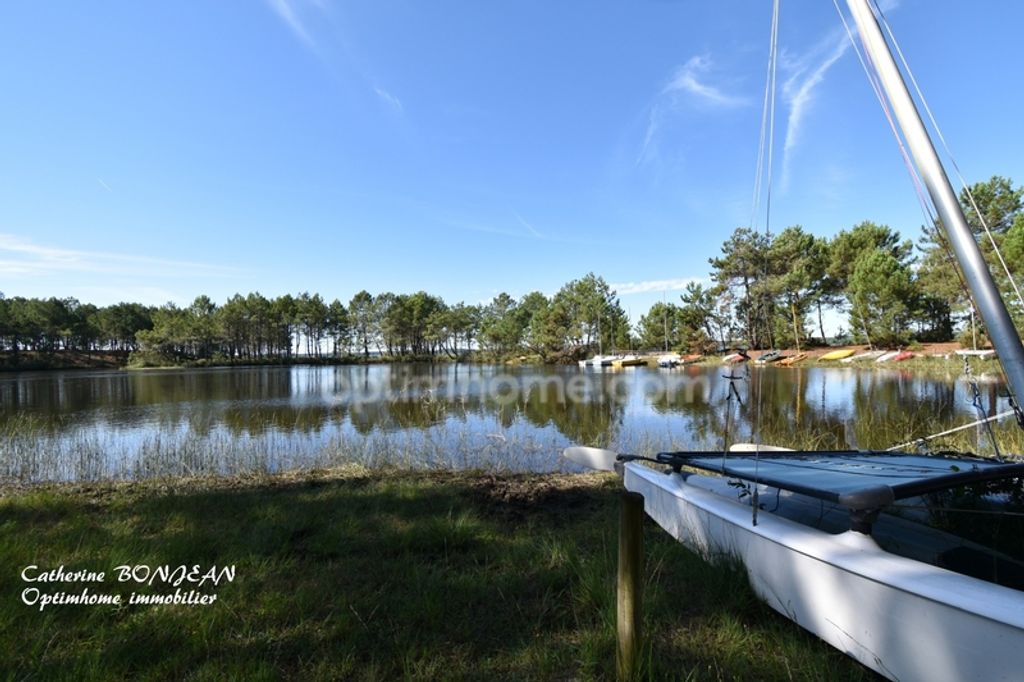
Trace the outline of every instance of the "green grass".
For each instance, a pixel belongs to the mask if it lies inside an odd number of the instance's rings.
[[[0,591],[0,678],[36,680],[147,679],[284,679],[611,679],[614,675],[614,584],[618,481],[613,477],[390,472],[351,468],[292,477],[62,486],[8,490],[0,499]],[[872,674],[769,609],[752,595],[743,572],[733,565],[707,565],[649,522],[646,529],[645,642],[643,679],[872,679]],[[42,612],[21,602],[24,566],[107,571],[108,580],[93,590],[127,594],[134,588],[113,582],[112,567],[123,564],[237,566],[235,581],[198,589],[219,596],[213,606],[51,606]],[[81,584],[57,584],[48,589],[80,590]]]

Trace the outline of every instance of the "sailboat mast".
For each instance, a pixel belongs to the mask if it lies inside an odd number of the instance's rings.
[[[914,102],[899,70],[868,0],[846,0],[855,20],[863,45],[878,75],[918,170],[936,209],[943,228],[964,273],[968,285],[995,347],[1016,405],[1024,394],[1024,348],[967,221]]]
[[[668,310],[667,307],[666,296],[663,291],[663,310],[664,332],[664,352],[667,353],[668,351],[668,333],[667,314]]]

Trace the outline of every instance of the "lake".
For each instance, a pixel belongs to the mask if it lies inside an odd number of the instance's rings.
[[[806,448],[883,448],[976,419],[968,383],[955,371],[939,376],[846,367],[777,368],[692,366],[670,370],[643,367],[597,370],[566,366],[553,367],[445,364],[384,364],[330,367],[256,367],[136,371],[39,372],[0,375],[0,475],[9,481],[124,479],[202,474],[231,474],[333,466],[349,462],[420,467],[482,468],[509,471],[574,470],[558,454],[569,444],[596,445],[639,454],[678,449],[721,449],[723,444],[749,440]],[[978,385],[986,414],[1007,409],[996,379],[982,376]],[[956,443],[980,453],[990,450],[989,440],[980,428],[959,435]]]

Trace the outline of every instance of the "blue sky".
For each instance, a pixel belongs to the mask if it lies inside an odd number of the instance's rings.
[[[0,29],[0,290],[7,296],[68,296],[103,305],[122,300],[187,303],[203,292],[217,300],[255,290],[270,296],[307,290],[347,301],[357,290],[437,293],[450,303],[486,301],[498,293],[550,292],[591,270],[615,285],[634,320],[664,294],[674,300],[685,281],[708,278],[708,261],[736,226],[749,224],[770,18],[768,0],[600,2],[346,2],[326,0],[233,0],[208,3],[8,3]],[[822,236],[869,218],[916,237],[923,218],[899,154],[831,2],[796,0],[782,3],[773,230],[797,223]],[[1024,135],[1020,134],[1023,4],[1001,1],[904,0],[886,5],[891,23],[963,169],[972,182],[1000,173],[1024,184]]]

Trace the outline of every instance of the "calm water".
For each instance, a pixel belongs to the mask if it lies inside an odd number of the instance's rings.
[[[668,371],[644,368],[598,371],[567,367],[526,367],[406,364],[338,367],[244,368],[131,372],[119,371],[26,373],[0,376],[0,476],[25,480],[119,478],[327,466],[347,461],[542,471],[572,469],[558,455],[569,444],[593,444],[641,454],[671,449],[720,449],[726,441],[752,440],[755,422],[764,442],[802,447],[884,447],[974,419],[968,384],[952,373],[942,379],[889,370],[690,367]],[[1005,409],[993,380],[980,383],[986,411]],[[728,400],[731,370],[739,399]],[[988,441],[982,438],[973,449],[986,450]]]

